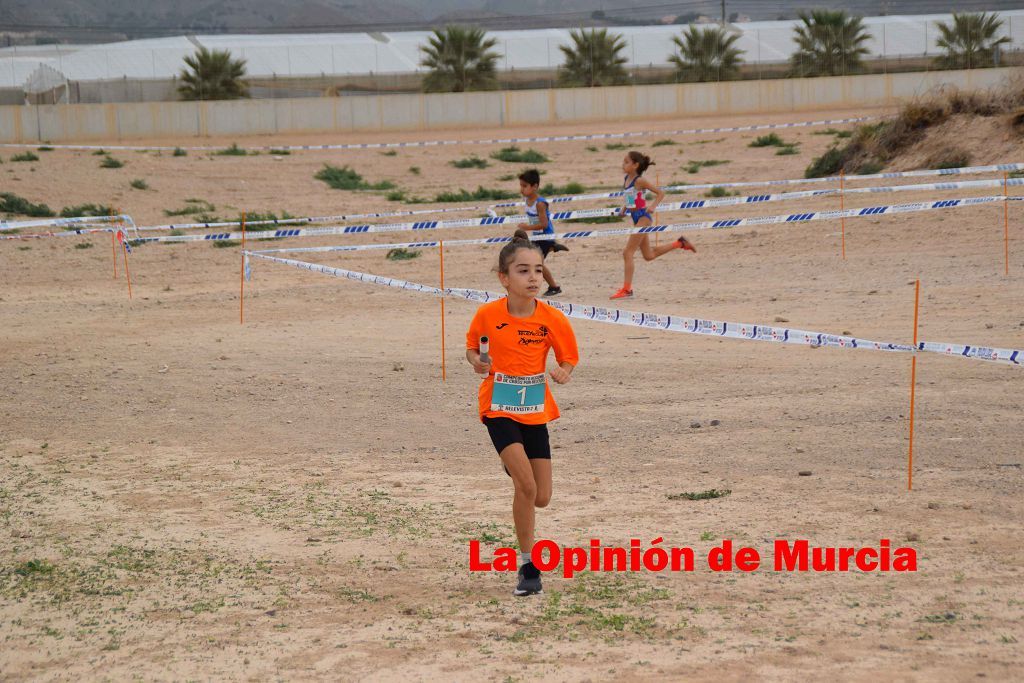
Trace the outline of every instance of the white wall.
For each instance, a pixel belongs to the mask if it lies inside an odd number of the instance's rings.
[[[970,90],[994,87],[1024,75],[1024,68],[1008,68],[708,83],[439,94],[415,94],[322,98],[246,100],[231,101],[0,106],[0,142],[75,142],[268,134],[283,133],[419,131],[616,120],[635,117],[644,119],[810,111],[894,105],[944,85]]]

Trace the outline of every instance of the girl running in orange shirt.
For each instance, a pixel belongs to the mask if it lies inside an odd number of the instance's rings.
[[[645,227],[653,224],[653,213],[664,198],[664,192],[641,176],[654,163],[650,157],[636,151],[631,151],[624,158],[622,168],[625,174],[623,188],[626,192],[626,203],[622,211],[622,215],[628,215],[632,218],[634,226]],[[651,261],[675,249],[682,249],[696,252],[695,247],[683,236],[670,243],[656,248],[651,247],[649,234],[633,234],[628,237],[627,244],[622,253],[624,260],[624,283],[621,289],[613,294],[610,299],[628,298],[633,296],[632,283],[634,272],[634,253],[639,249],[646,261]],[[655,194],[654,203],[646,205],[645,192],[649,190]]]
[[[529,559],[535,539],[535,508],[548,506],[552,491],[551,453],[546,423],[558,418],[560,413],[545,379],[545,369],[549,349],[554,349],[557,366],[550,370],[550,379],[559,384],[568,383],[579,359],[575,336],[567,318],[561,311],[538,299],[543,278],[543,253],[534,242],[517,237],[500,251],[497,276],[509,296],[480,306],[467,332],[467,359],[477,373],[485,375],[478,392],[479,412],[507,474],[512,478],[514,489],[512,511],[520,553],[518,580],[514,595],[523,596],[542,593],[540,573]],[[481,338],[487,338],[489,362],[481,361]]]

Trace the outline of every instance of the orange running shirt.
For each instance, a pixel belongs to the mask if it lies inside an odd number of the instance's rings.
[[[507,417],[523,424],[540,425],[557,419],[560,413],[548,386],[550,379],[545,384],[543,411],[521,414],[491,410],[491,398],[496,372],[521,377],[546,373],[547,351],[553,347],[557,363],[568,362],[575,366],[579,360],[577,344],[572,327],[564,313],[538,299],[533,315],[526,318],[516,318],[509,314],[505,297],[479,307],[467,332],[467,349],[479,350],[481,336],[489,338],[489,353],[492,362],[490,374],[482,381],[479,390],[479,411],[481,417]]]

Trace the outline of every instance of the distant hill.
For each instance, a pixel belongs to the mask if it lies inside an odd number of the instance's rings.
[[[162,3],[142,3],[135,0],[4,0],[0,5],[0,44],[43,42],[105,42],[191,33],[342,32],[421,30],[449,23],[474,23],[493,30],[504,29],[645,24],[693,20],[697,15],[719,18],[722,4],[714,0],[669,3],[656,0],[516,0],[243,0],[178,0]],[[814,2],[766,3],[759,0],[726,0],[727,16],[742,15],[756,21],[793,18],[802,7],[842,8],[861,15],[947,13],[950,8],[948,0],[818,0]],[[1021,4],[1010,0],[957,0],[957,11],[1016,9]]]

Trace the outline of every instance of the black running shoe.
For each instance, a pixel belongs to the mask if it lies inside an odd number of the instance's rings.
[[[532,595],[543,594],[540,571],[530,562],[528,562],[518,569],[518,581],[517,586],[513,593],[514,596],[522,597]]]
[[[569,247],[561,243],[555,242],[551,250],[555,252],[565,251],[569,251]]]
[[[543,296],[548,297],[554,296],[562,294],[562,290],[561,287],[549,287],[546,291]]]

